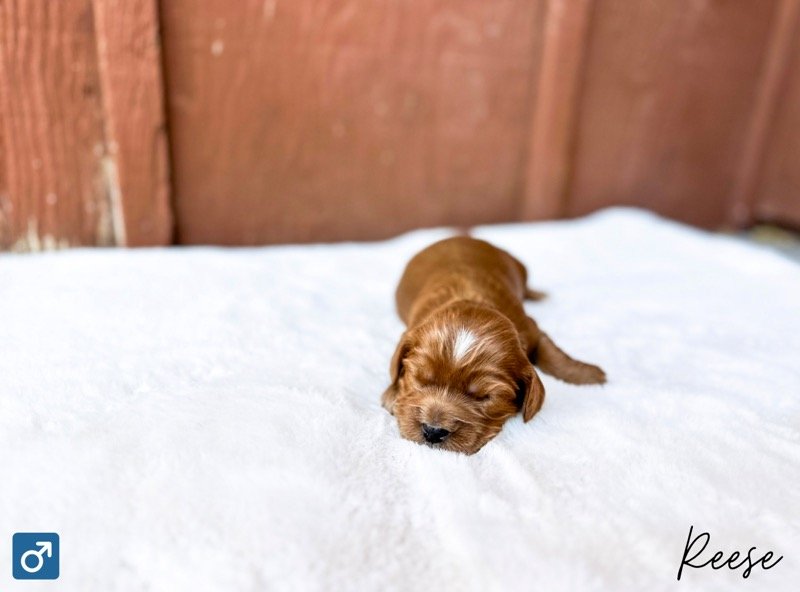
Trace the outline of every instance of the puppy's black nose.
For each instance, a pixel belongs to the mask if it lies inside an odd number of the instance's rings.
[[[431,443],[440,443],[448,437],[450,433],[450,431],[440,427],[431,426],[427,424],[422,424],[422,432],[425,440]]]

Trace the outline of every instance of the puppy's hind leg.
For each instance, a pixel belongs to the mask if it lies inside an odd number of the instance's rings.
[[[507,257],[513,267],[515,267],[519,274],[519,278],[522,289],[522,299],[525,300],[537,301],[545,299],[547,297],[547,293],[533,289],[527,286],[528,280],[529,279],[527,269],[524,264],[515,257],[509,253],[501,250],[502,253]]]
[[[606,382],[606,375],[600,367],[573,359],[559,348],[546,333],[540,333],[535,352],[535,365],[544,372],[567,383],[576,384],[602,384]]]

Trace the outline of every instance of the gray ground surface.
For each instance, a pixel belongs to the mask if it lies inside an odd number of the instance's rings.
[[[793,232],[769,225],[758,225],[749,230],[741,232],[736,235],[746,241],[768,246],[783,254],[800,265],[800,233]]]

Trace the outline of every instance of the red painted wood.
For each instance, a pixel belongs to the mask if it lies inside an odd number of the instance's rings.
[[[590,29],[585,73],[578,112],[577,143],[566,207],[569,215],[580,215],[610,204],[627,204],[645,207],[675,218],[703,226],[718,226],[728,218],[735,181],[759,84],[779,0],[710,2],[698,0],[683,2],[631,2],[627,0],[598,0]]]
[[[800,32],[800,3],[796,0],[784,0],[790,9],[795,20],[792,28],[786,27],[790,32],[788,45],[789,53],[788,66],[775,96],[775,115],[770,125],[755,191],[753,196],[752,215],[756,220],[774,222],[800,229],[800,40],[798,36]]]
[[[160,41],[158,36],[156,0],[94,0],[99,66],[103,100],[107,150],[110,157],[105,162],[109,179],[110,198],[119,200],[120,221],[116,230],[119,241],[129,246],[163,245],[171,243],[173,226],[169,195],[168,151],[161,66]]]
[[[48,2],[33,0],[3,0],[0,4],[0,248],[34,250],[75,245],[134,245],[169,244],[171,237],[166,145],[155,0],[63,0]]]
[[[172,0],[161,4],[174,174],[175,203],[179,242],[236,244],[385,237],[414,227],[447,224],[463,225],[515,219],[518,215],[522,159],[532,96],[531,87],[542,22],[539,2],[512,0],[477,2],[411,0],[404,2],[313,2],[309,0],[282,1]]]
[[[116,244],[101,162],[105,150],[102,113],[91,0],[66,0],[62,2],[39,2],[24,0],[6,0],[0,3],[0,125],[3,150],[0,165],[0,248],[35,249],[87,244]]]

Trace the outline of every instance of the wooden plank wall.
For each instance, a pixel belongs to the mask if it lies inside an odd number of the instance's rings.
[[[571,176],[562,208],[566,215],[581,215],[610,203],[640,205],[700,226],[715,226],[728,219],[732,191],[758,89],[758,83],[770,35],[777,0],[710,2],[632,2],[628,0],[597,1],[586,49],[587,58],[582,89],[576,111],[578,133]]]
[[[800,0],[492,0],[58,0],[0,0],[0,248],[36,248],[83,244],[247,244],[381,238],[420,226],[459,225],[580,215],[611,204],[639,205],[700,226],[745,225],[762,219],[800,227]]]
[[[128,245],[169,244],[173,227],[170,218],[163,99],[155,2],[151,0],[1,0],[0,5],[0,249],[32,250],[79,245]]]
[[[174,166],[175,207],[179,242],[230,244],[385,237],[419,225],[464,224],[580,215],[611,204],[639,205],[700,226],[744,225],[762,216],[800,225],[800,106],[800,65],[794,62],[798,0],[679,0],[671,3],[616,0],[381,1],[250,0],[233,4],[224,0],[173,0],[161,3]]]
[[[520,166],[527,140],[526,126],[541,43],[543,4],[536,0],[496,0],[489,2],[454,0],[361,1],[263,0],[173,0],[161,3],[173,162],[178,241],[229,244],[383,237],[422,225],[505,221],[517,217],[522,180]]]
[[[777,32],[781,35],[773,40],[773,65],[767,72],[769,83],[765,90],[771,93],[766,99],[763,148],[754,155],[752,181],[742,196],[744,204],[738,223],[748,223],[748,218],[789,224],[800,229],[800,21],[800,0],[784,0],[781,14],[782,18],[777,25]]]

